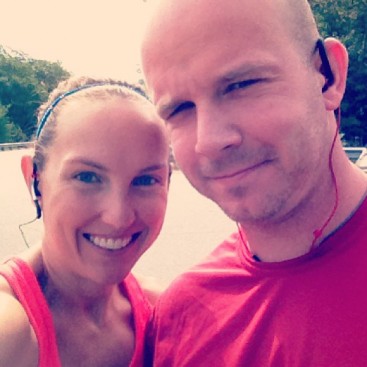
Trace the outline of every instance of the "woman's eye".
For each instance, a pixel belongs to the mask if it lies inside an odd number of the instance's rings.
[[[250,80],[246,80],[237,82],[230,84],[226,87],[224,92],[225,94],[231,92],[235,90],[242,89],[246,88],[260,81],[260,79],[248,79]]]
[[[75,176],[76,179],[82,182],[87,183],[97,183],[101,182],[101,181],[98,175],[93,172],[87,171],[83,172],[81,172],[76,175]]]
[[[155,178],[153,176],[147,175],[142,175],[144,176],[140,176],[133,179],[132,184],[135,186],[151,186],[157,184],[159,181]]]
[[[184,102],[177,106],[170,114],[168,118],[172,117],[184,111],[195,107],[194,103],[192,102]]]

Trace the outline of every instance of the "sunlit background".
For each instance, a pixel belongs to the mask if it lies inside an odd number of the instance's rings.
[[[82,75],[111,77],[132,80],[139,79],[139,42],[152,2],[141,0],[106,0],[102,1],[70,0],[57,1],[53,0],[1,0],[0,44],[15,50],[23,52],[31,58],[61,62],[62,67],[74,75]]]

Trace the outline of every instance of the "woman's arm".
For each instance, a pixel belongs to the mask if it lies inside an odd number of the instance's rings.
[[[14,296],[11,291],[6,281],[0,275],[0,366],[34,367],[38,366],[38,345],[34,331],[30,324],[27,316],[22,306]]]

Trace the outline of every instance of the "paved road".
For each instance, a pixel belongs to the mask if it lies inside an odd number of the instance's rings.
[[[234,223],[227,219],[221,211],[213,203],[196,193],[187,182],[181,172],[175,171],[173,175],[170,189],[169,200],[165,223],[159,237],[155,243],[140,260],[136,266],[136,272],[155,277],[164,281],[170,281],[179,273],[200,260],[217,244],[231,232],[236,230]],[[0,200],[0,259],[23,250],[26,246],[17,226],[34,218],[35,211],[22,177],[20,167],[20,159],[23,154],[27,154],[27,150],[0,152],[0,177],[1,181]],[[34,244],[40,239],[42,232],[42,222],[38,221],[23,228],[28,243]]]

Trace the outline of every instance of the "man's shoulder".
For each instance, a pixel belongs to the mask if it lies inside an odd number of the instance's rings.
[[[223,241],[210,253],[199,263],[193,267],[187,272],[188,276],[193,275],[198,275],[207,276],[213,273],[221,272],[236,266],[240,263],[239,252],[239,245],[240,245],[238,232],[235,232]]]
[[[241,263],[238,254],[238,234],[234,233],[220,244],[209,254],[202,261],[178,276],[173,281],[162,294],[159,299],[158,303],[176,307],[181,303],[193,302],[193,300],[197,300],[202,292],[206,293],[216,286],[217,282],[223,280],[229,275],[233,273],[233,270],[239,267]]]
[[[188,281],[192,279],[205,278],[218,271],[222,271],[228,267],[233,266],[238,263],[239,259],[238,247],[239,243],[239,237],[238,233],[233,233],[212,250],[209,254],[204,257],[203,260],[198,263],[190,268],[185,272],[178,277],[177,280]]]

